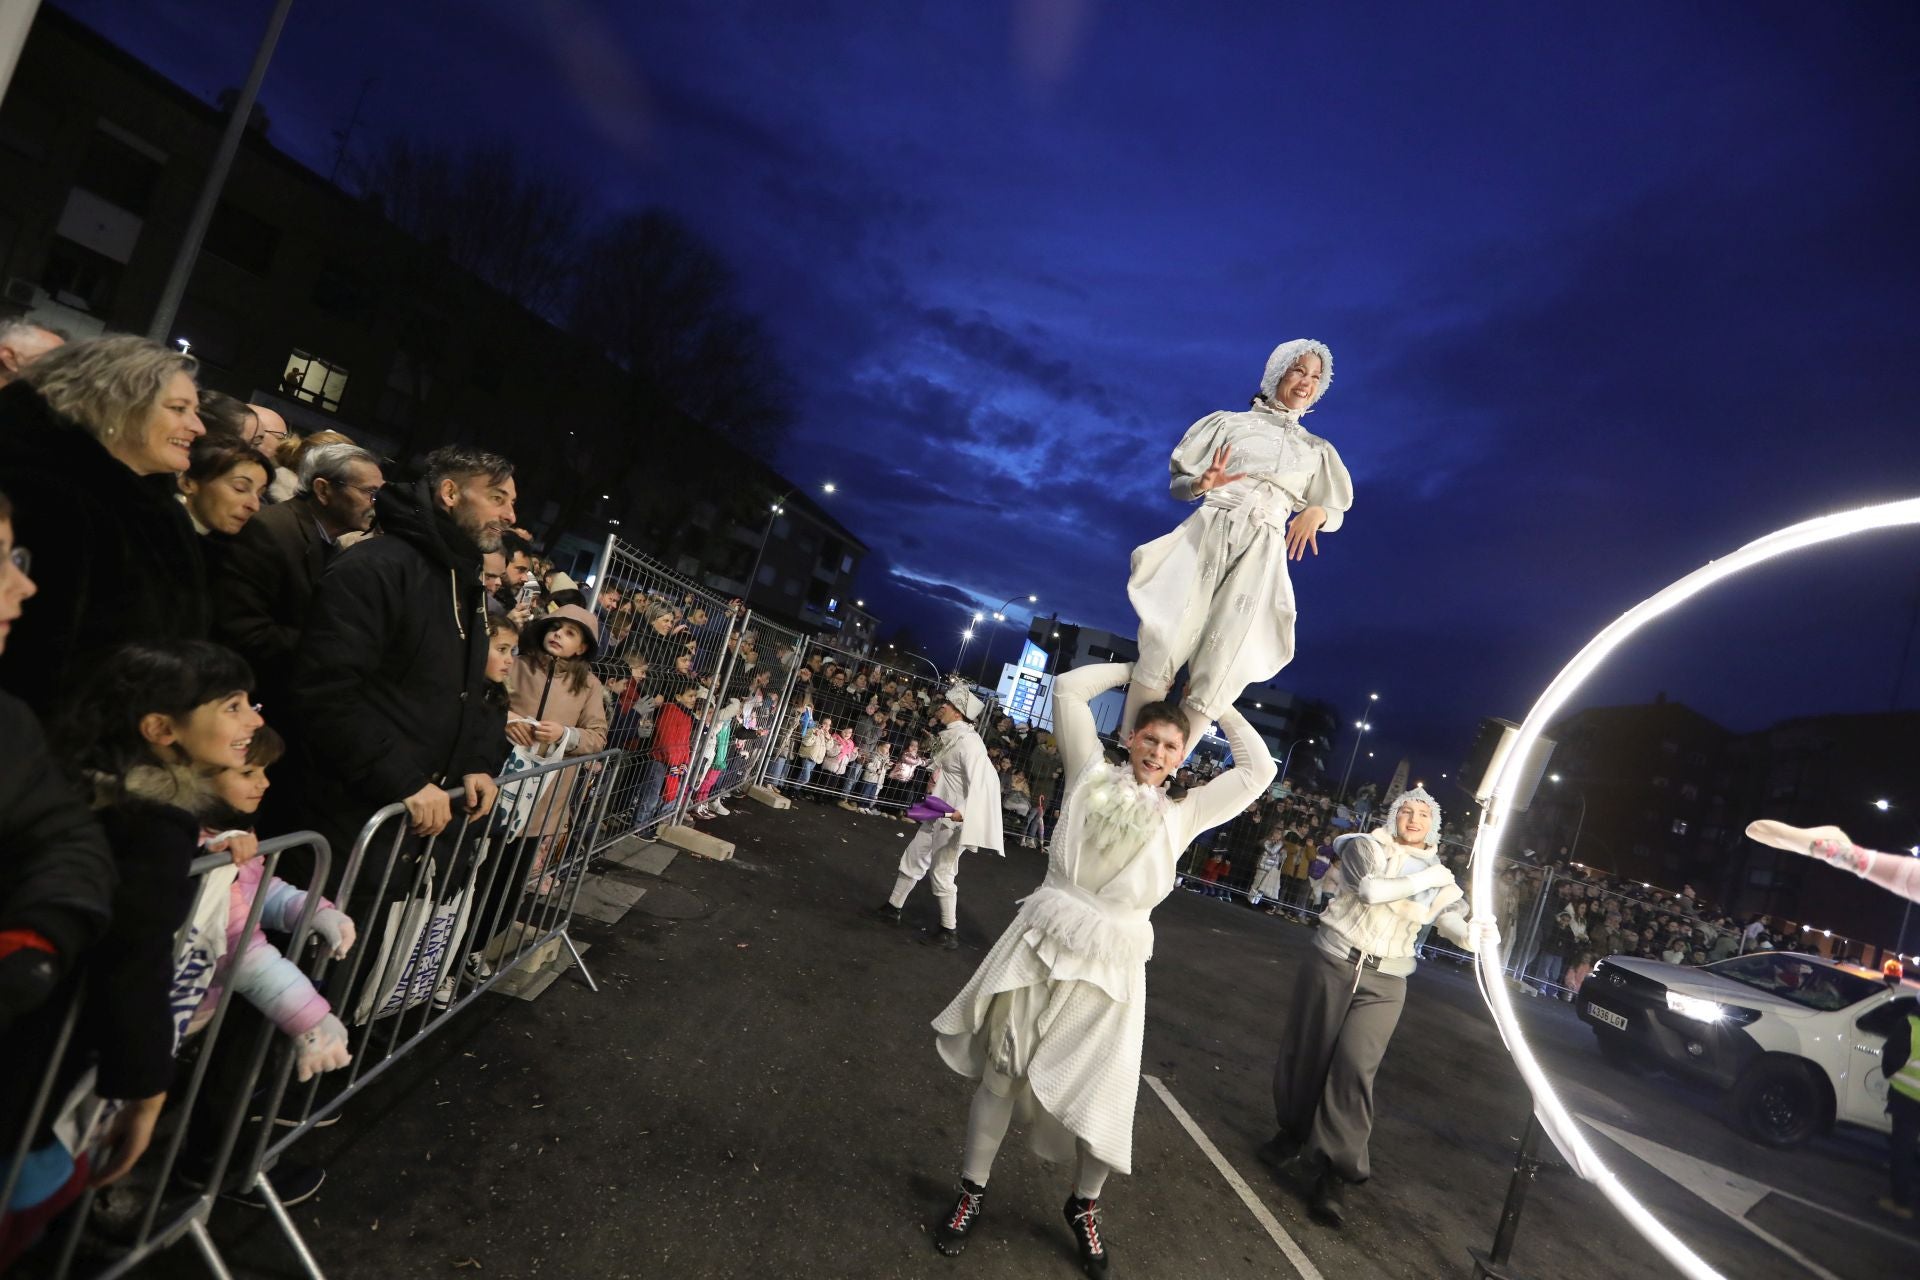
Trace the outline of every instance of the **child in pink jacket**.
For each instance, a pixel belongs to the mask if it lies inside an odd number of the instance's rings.
[[[290,933],[305,908],[308,894],[276,877],[268,880],[254,840],[229,841],[246,847],[234,853],[238,869],[227,898],[225,953],[215,964],[211,980],[185,1027],[187,1035],[198,1031],[213,1017],[223,984],[232,980],[237,992],[294,1041],[297,1078],[303,1082],[318,1074],[349,1064],[346,1029],[303,971],[268,941],[264,929]],[[269,784],[265,769],[284,752],[284,743],[273,730],[262,725],[249,744],[244,768],[226,768],[211,777],[212,790],[243,821],[256,812]],[[338,959],[346,956],[355,940],[355,926],[345,914],[324,899],[311,924]],[[256,897],[265,896],[256,927],[249,938],[242,933]],[[202,843],[217,841],[221,833],[204,831]]]

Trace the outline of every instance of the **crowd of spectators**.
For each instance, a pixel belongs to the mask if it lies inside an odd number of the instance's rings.
[[[517,522],[513,462],[459,443],[398,464],[333,431],[297,436],[277,412],[200,387],[191,355],[125,334],[74,342],[36,325],[0,321],[0,1025],[8,1060],[0,1090],[0,1140],[9,1156],[24,1135],[32,1154],[10,1204],[0,1206],[0,1270],[87,1186],[109,1187],[136,1166],[168,1108],[221,986],[284,1033],[302,1079],[347,1064],[354,1049],[347,1027],[271,938],[305,915],[328,952],[343,956],[383,905],[368,897],[384,869],[366,866],[343,896],[344,855],[375,811],[402,802],[408,836],[390,850],[395,862],[420,857],[426,838],[494,808],[503,769],[643,745],[704,798],[741,759],[722,735],[668,734],[674,710],[687,721],[724,671],[736,736],[759,734],[773,675],[792,649],[761,657],[754,637],[693,601],[609,587],[593,613],[576,583],[540,558]],[[196,982],[185,979],[180,938],[239,929],[257,901],[264,934],[231,937]],[[335,853],[323,884],[309,845],[287,849],[270,877],[255,862],[262,839],[311,828]],[[86,1132],[44,1121],[23,1135],[34,1089],[51,1065],[59,1116],[99,1115]],[[275,1182],[285,1202],[311,1195],[321,1174],[280,1165]],[[205,853],[225,854],[239,870],[231,879],[196,881],[188,867]],[[224,1080],[246,1036],[221,1036],[206,1078]],[[564,812],[564,786],[539,791],[539,803]],[[77,1029],[55,1057],[64,1018],[78,1007]],[[563,821],[536,825],[545,841],[566,835]]]

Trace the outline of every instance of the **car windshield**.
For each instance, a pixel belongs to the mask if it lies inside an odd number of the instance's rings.
[[[1706,971],[1812,1009],[1824,1011],[1842,1009],[1885,989],[1880,983],[1839,970],[1815,959],[1788,954],[1765,953],[1738,957],[1705,966]]]

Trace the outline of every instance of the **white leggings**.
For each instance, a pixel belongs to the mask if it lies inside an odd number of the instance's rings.
[[[970,1103],[961,1177],[978,1186],[986,1187],[993,1162],[1002,1144],[1014,1111],[1014,1099],[997,1094],[983,1082],[977,1089]],[[1076,1140],[1076,1196],[1088,1200],[1098,1200],[1111,1167],[1093,1155],[1084,1140]]]

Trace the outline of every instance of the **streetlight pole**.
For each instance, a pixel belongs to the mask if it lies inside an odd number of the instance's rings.
[[[156,342],[166,343],[219,199],[240,146],[265,75],[290,10],[292,0],[277,0],[245,81],[235,101],[185,231],[176,249],[167,279],[149,325],[148,336]]]
[[[898,653],[903,653],[904,656],[911,657],[926,664],[933,673],[936,681],[940,680],[941,676],[936,666],[923,655],[910,651],[899,651],[896,645],[889,643],[889,650]]]
[[[1283,758],[1283,764],[1276,781],[1276,785],[1285,782],[1293,751],[1304,742],[1318,742],[1318,737],[1296,739],[1296,740],[1288,746]]]
[[[978,626],[982,618],[982,614],[976,613],[973,619],[973,624],[962,632],[962,643],[957,654],[954,666],[954,671],[957,678],[963,667],[965,652],[974,636],[974,627]]]
[[[998,625],[1004,620],[1004,613],[1019,596],[1008,599],[993,615],[994,626],[989,639],[985,643],[977,675],[976,683],[984,686],[985,675],[993,641],[997,638]],[[1025,597],[1028,603],[1037,603],[1037,595],[1029,594]],[[976,614],[976,621],[980,620]]]
[[[743,593],[743,598],[750,603],[751,592],[755,587],[767,544],[775,522],[786,510],[784,504],[798,490],[788,489],[775,498],[770,505],[770,510]],[[837,491],[833,482],[824,482],[821,487],[823,492],[830,495]]]
[[[1367,718],[1355,722],[1355,727],[1358,731],[1342,781],[1337,803],[1345,803],[1348,782],[1364,732],[1371,731],[1371,705],[1379,700],[1379,694],[1373,691],[1369,696],[1370,709]]]
[[[1569,862],[1578,863],[1578,843],[1583,826],[1587,807],[1587,799],[1583,790],[1576,790],[1575,793],[1579,801],[1580,807],[1575,830],[1569,850]],[[1557,773],[1549,774],[1549,780],[1556,784],[1562,782],[1562,776]]]

